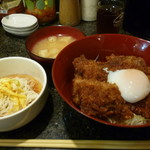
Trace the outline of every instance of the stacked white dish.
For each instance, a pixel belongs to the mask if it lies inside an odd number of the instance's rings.
[[[2,18],[1,22],[3,27],[5,31],[15,35],[22,36],[27,36],[39,28],[38,21],[36,17],[32,15],[17,13],[18,14],[14,14],[8,15]]]

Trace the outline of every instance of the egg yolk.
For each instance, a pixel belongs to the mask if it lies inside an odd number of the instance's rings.
[[[114,71],[107,71],[108,73],[108,80],[106,80],[110,83],[114,83],[118,86],[119,90],[121,93],[121,95],[125,101],[132,103],[133,103],[137,102],[143,99],[149,94],[150,90],[150,82],[148,78],[145,73],[139,70],[135,69],[121,69],[123,70],[119,70],[112,72]]]

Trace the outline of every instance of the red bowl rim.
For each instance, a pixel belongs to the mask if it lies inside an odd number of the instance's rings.
[[[44,60],[42,61],[50,62],[48,61],[53,61],[56,59],[54,58],[49,58],[43,57],[36,55],[29,50],[27,45],[28,41],[30,41],[33,35],[34,37],[34,34],[37,34],[35,33],[40,32],[49,28],[67,28],[75,30],[80,33],[82,33],[80,34],[84,37],[80,38],[80,39],[84,38],[86,36],[83,32],[76,28],[70,26],[64,25],[51,25],[53,26],[49,26],[41,28],[35,31],[28,36],[25,43],[26,50],[30,57],[31,56],[36,57],[36,58]],[[79,40],[78,38],[77,40]]]
[[[95,121],[99,123],[103,123],[103,124],[116,127],[127,128],[141,128],[150,127],[150,123],[148,123],[141,125],[126,125],[111,123],[100,119],[86,114],[84,113],[69,101],[67,99],[61,92],[58,86],[55,81],[55,74],[54,76],[55,72],[54,74],[55,66],[55,64],[57,60],[57,57],[59,58],[59,57],[63,51],[61,51],[58,55],[55,60],[52,68],[52,78],[54,85],[57,90],[59,94],[66,103],[79,113],[86,117]],[[87,36],[84,38],[79,40],[72,43],[66,47],[63,49],[65,49],[69,46],[73,44],[75,44],[75,42],[76,42],[90,38],[97,37],[100,35],[113,36],[121,36],[128,37],[134,39],[138,39],[143,41],[148,42],[150,43],[150,41],[137,37],[131,35],[119,34],[96,34],[88,36]]]

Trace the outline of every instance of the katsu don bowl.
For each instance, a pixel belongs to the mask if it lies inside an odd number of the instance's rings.
[[[146,127],[150,126],[150,57],[150,42],[146,40],[131,36],[127,35],[117,34],[98,34],[96,35],[88,36],[83,39],[76,41],[72,43],[66,47],[59,53],[54,62],[52,70],[52,78],[55,86],[58,92],[65,102],[71,107],[83,115],[91,119],[104,124],[118,127],[131,128],[135,128]]]

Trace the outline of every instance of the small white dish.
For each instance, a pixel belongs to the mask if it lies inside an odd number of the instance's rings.
[[[4,25],[11,28],[28,28],[33,26],[38,22],[36,17],[32,15],[18,13],[16,14],[6,15],[8,16],[3,17],[1,21],[3,25]]]
[[[38,26],[32,30],[28,31],[23,31],[19,30],[21,31],[16,31],[9,29],[8,29],[4,27],[4,30],[9,33],[19,36],[27,36],[31,34],[31,33],[35,31],[40,27]]]
[[[2,24],[3,28],[6,28],[4,29],[12,31],[17,32],[21,32],[19,31],[24,32],[26,32],[31,31],[40,26],[38,24],[37,22],[34,26],[31,27],[33,28],[20,28],[22,29],[18,28],[11,28]]]

